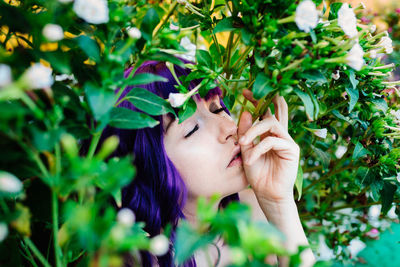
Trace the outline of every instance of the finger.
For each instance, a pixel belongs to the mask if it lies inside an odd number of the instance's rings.
[[[273,116],[270,108],[268,106],[268,109],[266,113],[261,117],[264,119],[265,119],[269,117]],[[261,141],[262,140],[266,137],[271,135],[271,134],[267,132],[263,134],[260,137]]]
[[[288,106],[284,98],[278,94],[276,94],[272,101],[274,104],[275,111],[275,115],[277,119],[286,131],[288,130]]]
[[[292,141],[292,139],[288,133],[288,132],[283,129],[283,127],[277,120],[274,116],[273,116],[266,118],[261,121],[259,121],[254,125],[250,128],[249,128],[245,134],[240,136],[239,143],[242,145],[246,145],[252,142],[256,137],[268,132],[281,138],[283,138]]]
[[[241,116],[239,121],[238,130],[238,137],[241,138],[252,126],[252,116],[249,111],[244,111]],[[251,142],[250,144],[242,145],[241,144],[241,148],[242,154],[245,150],[246,151],[252,147],[253,145]]]
[[[270,136],[267,137],[258,144],[251,149],[247,151],[243,157],[245,165],[250,165],[254,163],[258,158],[271,150],[275,152],[280,158],[288,160],[294,160],[298,159],[299,155],[299,149],[297,144],[281,138]]]
[[[243,96],[251,102],[252,102],[252,104],[256,107],[258,104],[258,102],[255,98],[254,100],[253,93],[253,92],[247,89],[244,89],[242,93],[243,93]]]

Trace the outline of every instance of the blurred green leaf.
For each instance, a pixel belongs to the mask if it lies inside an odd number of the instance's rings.
[[[151,115],[160,115],[164,114],[169,113],[175,114],[174,110],[173,110],[168,102],[162,98],[145,89],[141,88],[134,88],[124,97],[129,100],[136,107],[141,110]]]
[[[256,77],[255,81],[253,85],[253,90],[252,88],[253,95],[255,99],[260,99],[268,94],[273,91],[273,87],[270,85],[270,81],[268,77],[262,72],[259,72]]]
[[[113,108],[110,113],[110,120],[109,125],[116,128],[125,129],[137,129],[149,127],[151,128],[159,124],[159,122],[148,115],[144,114],[145,113],[136,112],[126,108]]]

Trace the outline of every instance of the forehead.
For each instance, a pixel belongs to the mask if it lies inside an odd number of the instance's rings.
[[[173,126],[178,123],[173,114],[169,113],[162,115],[163,124],[163,128],[164,134]],[[193,97],[197,105],[196,113],[199,107],[204,106],[207,108],[217,101],[219,102],[219,95],[215,95],[206,100],[203,98],[198,98]]]

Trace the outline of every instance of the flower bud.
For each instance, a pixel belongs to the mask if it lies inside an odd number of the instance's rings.
[[[63,147],[63,148],[66,152],[67,155],[72,158],[78,155],[78,148],[77,143],[74,137],[70,134],[63,134],[61,138],[61,143]]]
[[[0,171],[0,194],[7,194],[5,195],[13,194],[13,195],[18,193],[22,191],[23,185],[22,183],[17,177],[10,173],[2,171]]]
[[[0,242],[1,242],[7,237],[8,233],[8,229],[7,224],[3,223],[5,222],[0,222]]]
[[[114,135],[107,138],[102,145],[100,151],[96,154],[96,158],[103,159],[107,158],[111,153],[113,153],[118,146],[119,144],[119,137]]]
[[[48,24],[43,28],[42,33],[45,38],[50,41],[58,41],[63,39],[64,38],[64,34],[63,30],[61,26],[56,24]]]
[[[186,94],[178,93],[170,93],[169,96],[168,101],[171,105],[173,107],[179,107],[183,105],[187,99],[187,95]]]
[[[347,64],[354,69],[358,71],[361,70],[362,66],[364,65],[364,61],[363,58],[364,52],[360,45],[357,42],[348,53],[346,57]]]
[[[29,67],[26,71],[23,76],[25,81],[27,85],[30,89],[34,89],[50,87],[53,83],[52,70],[51,68],[47,67],[40,63],[35,63],[35,64]]]
[[[133,226],[133,225],[135,221],[135,215],[130,208],[123,208],[117,212],[117,221],[122,225],[129,227]]]
[[[128,36],[133,39],[140,39],[141,37],[141,32],[138,28],[134,27],[129,27],[127,30]]]
[[[0,64],[0,87],[2,87],[6,86],[12,82],[11,68],[8,65],[4,64]]]
[[[78,16],[83,19],[89,23],[96,24],[107,23],[109,20],[109,11],[108,7],[107,2],[106,0],[75,0],[74,2],[73,9]]]
[[[168,238],[164,235],[161,234],[154,237],[150,240],[150,250],[154,255],[158,256],[162,256],[166,254],[168,252],[169,248],[169,242]]]

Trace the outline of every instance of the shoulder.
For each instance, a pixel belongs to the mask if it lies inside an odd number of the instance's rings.
[[[251,210],[252,220],[257,221],[267,221],[267,219],[261,208],[254,192],[251,188],[248,188],[244,190],[239,192],[239,196],[240,202],[241,202],[250,206]]]

